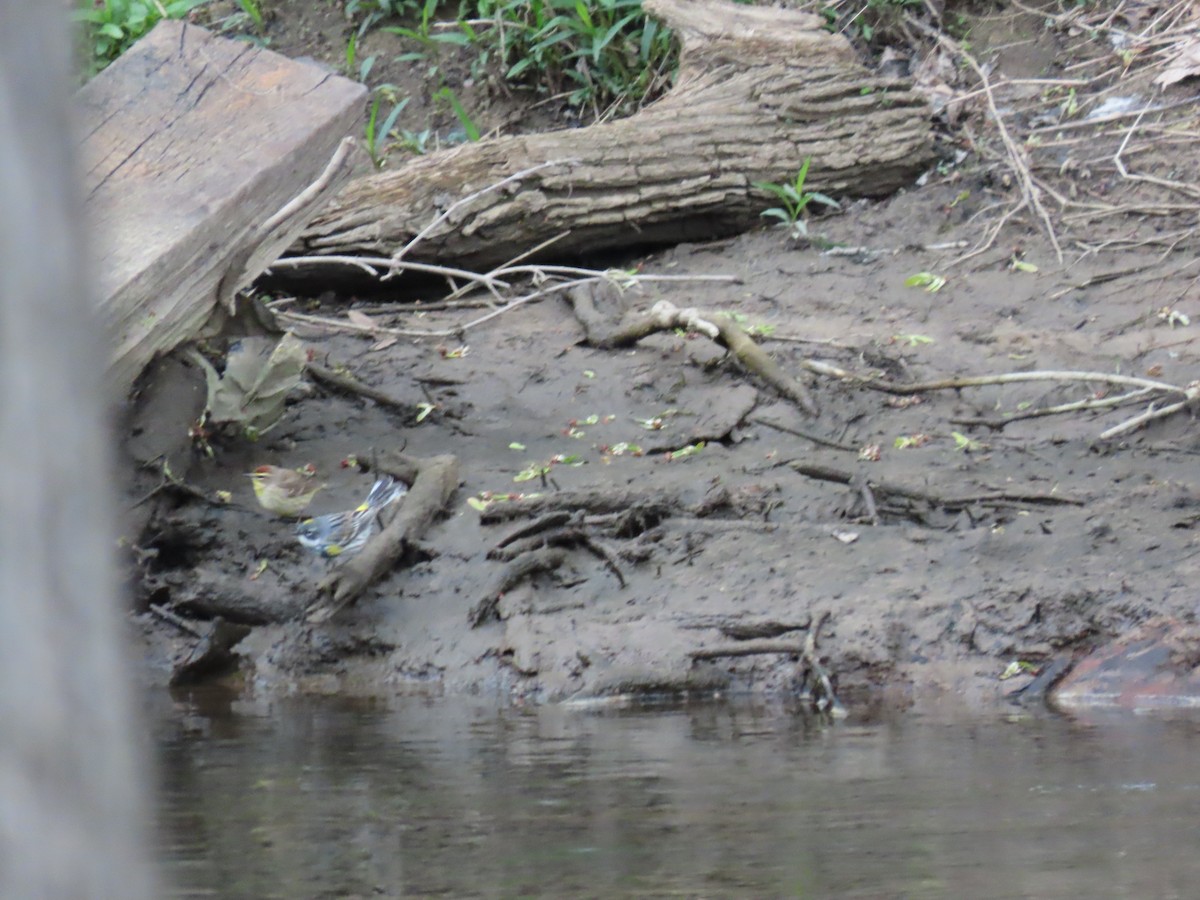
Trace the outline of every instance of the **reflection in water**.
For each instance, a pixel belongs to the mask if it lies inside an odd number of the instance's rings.
[[[498,710],[482,702],[403,699],[386,706],[328,700],[280,701],[266,710],[236,713],[202,704],[160,715],[160,852],[177,896],[222,898],[612,896],[973,897],[1188,897],[1200,879],[1195,826],[1200,803],[1199,733],[1194,721],[1119,717],[1088,724],[1048,716],[947,722],[901,718],[884,723],[823,725],[800,716],[721,705],[650,711]]]

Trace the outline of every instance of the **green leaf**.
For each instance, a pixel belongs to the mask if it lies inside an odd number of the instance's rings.
[[[454,92],[448,87],[444,87],[436,95],[442,97],[448,101],[464,129],[468,138],[472,142],[478,142],[482,136]]]
[[[906,279],[904,285],[912,287],[922,287],[930,293],[934,293],[940,290],[947,283],[944,277],[928,272],[921,272],[913,275]]]

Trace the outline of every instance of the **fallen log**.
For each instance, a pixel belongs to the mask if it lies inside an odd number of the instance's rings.
[[[887,195],[909,182],[931,161],[933,150],[926,103],[906,81],[873,75],[860,63],[846,38],[823,31],[819,17],[788,10],[739,6],[722,0],[645,0],[644,9],[675,29],[681,43],[681,63],[675,86],[668,95],[628,119],[578,129],[484,141],[420,157],[399,168],[353,180],[308,226],[287,256],[403,255],[408,262],[435,261],[478,269],[498,264],[556,236],[550,251],[559,256],[638,245],[686,241],[744,230],[757,224],[767,201],[753,182],[790,180],[807,157],[812,159],[806,185],[835,197]],[[287,274],[327,281],[363,278],[361,266],[320,263],[289,266]],[[518,183],[475,197],[413,243],[437,214],[462,198],[530,168]]]

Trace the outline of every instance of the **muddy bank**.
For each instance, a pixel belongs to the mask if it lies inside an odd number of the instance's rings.
[[[860,202],[813,223],[820,245],[796,244],[778,228],[621,261],[644,272],[735,276],[736,282],[644,285],[619,301],[635,313],[662,301],[732,314],[787,371],[808,385],[822,414],[814,419],[745,371],[711,340],[684,333],[657,334],[621,350],[594,350],[566,300],[550,298],[507,311],[455,341],[378,340],[311,325],[295,327],[317,361],[347,370],[399,402],[390,408],[313,385],[289,407],[284,423],[259,441],[217,444],[215,457],[195,456],[185,477],[195,492],[157,495],[131,576],[141,611],[151,602],[203,623],[216,615],[254,627],[236,649],[246,689],[375,694],[434,689],[549,701],[641,691],[795,691],[803,667],[793,653],[769,652],[696,660],[696,652],[804,642],[809,625],[825,616],[817,649],[843,695],[905,703],[952,695],[980,704],[1002,698],[1047,663],[1070,657],[1157,614],[1195,619],[1196,427],[1186,410],[1114,439],[1099,435],[1146,408],[1142,404],[1025,419],[1030,409],[1117,395],[1126,389],[1101,382],[1050,380],[893,395],[805,369],[805,360],[902,382],[1038,370],[1133,374],[1183,386],[1197,378],[1193,233],[1163,249],[1161,223],[1126,220],[1138,238],[1099,252],[1076,240],[1060,260],[1032,214],[1014,217],[992,247],[967,262],[956,262],[996,205],[1018,195],[993,158],[968,157],[886,202]],[[314,465],[329,484],[311,508],[316,514],[354,507],[372,478],[344,460],[398,449],[417,457],[456,456],[461,483],[444,516],[396,570],[325,624],[299,622],[331,564],[303,552],[289,526],[257,509],[246,473],[259,464]],[[560,547],[563,563],[496,591],[508,563],[488,553],[529,519],[487,523],[477,507],[509,493],[533,494],[584,514],[586,538]],[[173,660],[194,640],[156,617],[140,614],[149,679],[167,681]],[[462,310],[383,310],[372,300],[380,323],[434,330],[460,325]],[[1032,53],[1010,63],[1019,74],[1037,74],[1047,63]],[[307,313],[340,316],[350,298],[328,298]],[[603,498],[640,513],[618,520]],[[917,278],[920,272],[946,278],[940,290]],[[999,679],[1015,660],[1027,664],[1016,678]]]
[[[471,334],[468,354],[450,360],[428,345],[401,343],[373,353],[367,340],[309,335],[310,345],[396,397],[437,407],[420,425],[373,404],[319,391],[291,407],[284,424],[258,445],[233,446],[195,464],[188,480],[201,492],[232,491],[228,506],[190,500],[158,516],[149,543],[171,534],[187,549],[150,562],[140,584],[145,596],[205,616],[239,609],[234,593],[261,607],[260,621],[303,610],[325,570],[293,541],[289,526],[257,511],[245,472],[264,461],[290,466],[313,463],[331,483],[313,511],[334,511],[359,502],[370,477],[338,466],[349,455],[402,446],[416,456],[453,453],[463,480],[447,517],[425,537],[430,557],[394,574],[325,626],[260,625],[241,646],[249,685],[374,692],[434,681],[449,690],[491,690],[548,700],[606,692],[639,680],[660,688],[691,681],[737,689],[790,691],[796,660],[775,654],[692,664],[690,652],[730,642],[733,626],[797,628],[828,611],[819,649],[843,688],[884,688],[894,696],[965,690],[985,697],[1013,687],[996,679],[1014,657],[1036,663],[1158,612],[1191,617],[1197,441],[1190,416],[1176,416],[1122,441],[1099,442],[1096,435],[1123,413],[1084,413],[990,428],[952,423],[1086,396],[1095,388],[1033,383],[930,393],[914,405],[877,392],[808,376],[823,415],[813,421],[745,376],[708,340],[661,334],[619,353],[590,350],[566,302],[549,301],[513,312]],[[973,273],[932,294],[903,286],[911,271],[938,268],[937,257],[907,252],[866,262],[792,248],[770,230],[712,247],[683,247],[644,261],[646,269],[737,274],[741,286],[661,289],[668,300],[734,311],[775,330],[770,348],[782,366],[798,373],[802,354],[845,366],[871,365],[910,380],[1024,368],[1100,370],[1160,365],[1167,380],[1185,384],[1197,369],[1193,346],[1157,319],[1107,338],[1145,306],[1119,289],[1087,291],[1055,303],[1043,297],[1083,274],[1058,270],[1049,259],[1036,277],[1002,268]],[[522,583],[503,595],[495,617],[472,629],[467,616],[491,588],[504,565],[487,554],[513,524],[485,526],[466,499],[492,493],[584,492],[671,500],[671,511],[633,535],[597,532],[627,584],[585,547],[570,549],[564,569]],[[881,508],[877,525],[865,520],[858,489],[805,476],[790,464],[822,465],[951,498],[1002,492],[1069,499],[1079,505],[977,503],[950,510],[921,502]],[[842,237],[887,246],[946,238],[935,223],[917,226],[934,190],[927,189],[828,223]],[[577,456],[581,465],[553,464],[546,483],[513,480],[556,456]],[[778,428],[807,431],[850,449],[838,451]],[[151,643],[176,640],[170,629],[146,626]],[[929,435],[922,445],[896,449],[897,437]],[[702,443],[699,452],[668,460],[667,452]],[[859,456],[871,444],[881,448],[877,462]],[[645,455],[613,452],[621,444],[639,446]]]

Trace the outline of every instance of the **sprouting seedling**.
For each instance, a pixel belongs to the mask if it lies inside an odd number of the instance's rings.
[[[893,446],[898,450],[903,450],[917,448],[921,447],[928,443],[931,439],[930,435],[923,433],[916,433],[916,434],[900,436],[895,439]]]
[[[260,33],[263,31],[265,23],[263,14],[259,5],[258,0],[238,0],[239,4],[244,12],[251,20]]]
[[[955,450],[961,452],[968,453],[977,452],[986,449],[986,445],[963,434],[958,432],[952,432],[952,437],[955,442]]]
[[[425,402],[417,404],[418,413],[416,420],[417,425],[421,423],[437,408],[436,404]]]
[[[923,287],[927,292],[934,293],[939,292],[946,283],[945,277],[928,272],[920,272],[910,276],[905,280],[904,285],[911,287]]]
[[[904,334],[897,334],[892,337],[893,342],[905,343],[910,347],[921,345],[934,343],[934,339],[925,335],[913,333],[906,333]]]
[[[1014,255],[1010,263],[1011,268],[1016,271],[1033,274],[1039,271],[1038,266],[1032,263],[1022,260]]]
[[[760,214],[764,217],[780,219],[780,226],[788,228],[790,236],[794,239],[807,237],[808,233],[806,210],[814,202],[836,209],[840,209],[840,204],[829,196],[820,192],[805,190],[805,183],[811,162],[810,156],[804,162],[791,183],[755,182],[753,186],[772,195],[780,202],[780,206],[768,208]]]
[[[696,455],[702,451],[705,446],[705,442],[697,442],[666,453],[665,456],[668,461],[674,461]]]
[[[557,454],[544,462],[539,461],[531,462],[513,478],[514,482],[520,483],[540,478],[544,480],[549,476],[554,466],[563,465],[574,467],[584,466],[586,462],[582,456],[575,454],[571,455]]]
[[[380,94],[384,91],[379,91],[373,99],[369,112],[364,134],[366,149],[376,168],[382,168],[386,160],[387,152],[386,142],[399,116],[409,102],[410,98],[405,98],[394,105],[392,109],[380,125],[378,118],[381,101]]]
[[[748,334],[766,337],[771,335],[776,331],[776,326],[770,324],[760,323],[751,323],[748,315],[734,311],[722,311],[718,314],[730,319]]]

